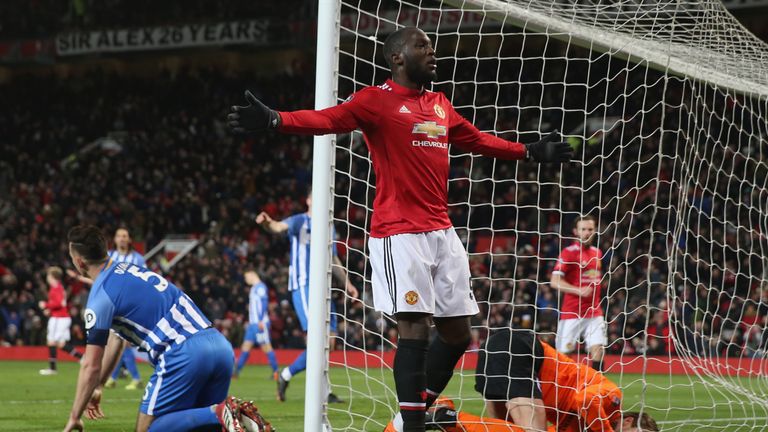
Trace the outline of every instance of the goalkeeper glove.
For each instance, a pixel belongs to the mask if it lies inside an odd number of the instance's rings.
[[[559,132],[555,130],[544,137],[540,140],[534,143],[526,144],[526,160],[532,160],[538,162],[554,162],[561,163],[568,162],[571,158],[573,154],[573,149],[567,142],[558,142],[560,139]]]
[[[232,106],[230,114],[228,114],[228,125],[233,132],[240,133],[249,133],[267,129],[275,129],[279,127],[281,123],[280,115],[275,111],[269,108],[260,101],[247,89],[244,94],[248,105],[244,106]]]

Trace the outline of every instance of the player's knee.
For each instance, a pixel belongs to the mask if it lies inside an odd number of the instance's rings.
[[[435,322],[439,337],[447,344],[455,346],[462,346],[465,348],[469,345],[472,339],[470,322],[469,317],[453,317],[449,318],[435,318]]]
[[[396,315],[399,337],[405,339],[409,339],[428,340],[430,331],[430,317],[428,314],[418,313],[398,313]]]
[[[463,348],[465,350],[470,345],[471,341],[471,334],[439,334],[439,338],[446,344],[459,348]]]
[[[590,348],[590,352],[593,359],[600,359],[603,357],[604,353],[604,347],[601,345],[595,345],[591,347]]]

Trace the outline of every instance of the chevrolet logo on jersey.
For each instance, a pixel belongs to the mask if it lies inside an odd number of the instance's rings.
[[[438,125],[435,121],[427,121],[423,123],[416,123],[413,128],[412,133],[419,133],[427,135],[427,137],[432,138],[438,138],[446,135],[446,127],[442,125]]]

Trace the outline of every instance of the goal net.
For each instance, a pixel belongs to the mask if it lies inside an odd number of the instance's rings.
[[[560,296],[548,283],[559,252],[573,242],[574,218],[587,213],[597,218],[597,245],[604,253],[602,287],[607,339],[605,367],[608,375],[624,392],[623,409],[650,413],[666,431],[764,430],[768,421],[768,388],[766,356],[768,341],[768,184],[768,46],[749,33],[717,1],[569,0],[527,1],[504,0],[444,1],[345,0],[341,2],[337,95],[339,102],[355,91],[389,78],[381,54],[383,39],[398,26],[419,26],[431,36],[438,56],[438,79],[433,88],[445,93],[460,113],[482,130],[514,141],[531,142],[557,128],[575,149],[574,162],[561,166],[500,161],[450,149],[449,212],[470,259],[473,289],[481,311],[473,320],[473,344],[445,393],[463,410],[487,416],[481,396],[474,391],[473,356],[494,327],[532,328],[554,346]],[[363,301],[351,301],[335,281],[332,291],[340,324],[327,370],[331,387],[346,403],[329,405],[326,412],[333,430],[381,431],[398,409],[390,363],[397,338],[392,318],[373,311],[367,246],[375,187],[374,171],[361,132],[338,136],[335,149],[334,222],[341,257]]]

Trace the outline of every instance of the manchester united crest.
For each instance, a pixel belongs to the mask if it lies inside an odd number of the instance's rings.
[[[412,290],[408,291],[405,295],[405,300],[408,305],[413,305],[417,303],[419,299],[419,297],[418,293]]]
[[[441,106],[437,104],[435,104],[434,107],[435,114],[441,119],[445,119],[445,113]]]

